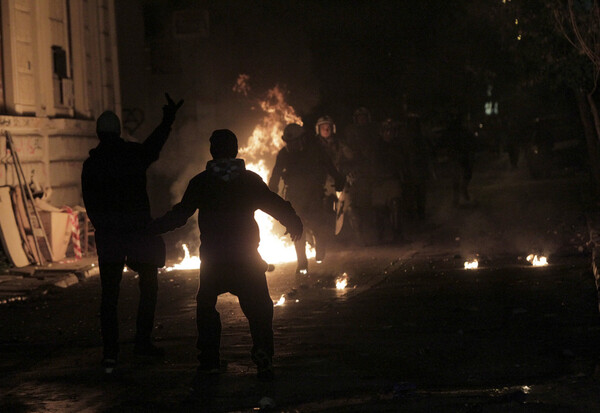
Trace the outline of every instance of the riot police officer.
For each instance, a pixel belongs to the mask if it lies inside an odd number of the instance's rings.
[[[273,192],[278,192],[280,179],[284,184],[284,198],[290,202],[302,220],[305,229],[311,232],[314,239],[314,245],[316,252],[316,261],[324,260],[327,245],[332,235],[327,226],[327,217],[323,210],[325,194],[324,186],[328,174],[334,177],[336,190],[342,190],[346,178],[336,168],[327,154],[314,138],[310,137],[301,125],[293,123],[285,126],[282,138],[286,146],[279,151],[269,182],[269,187]],[[305,275],[308,271],[308,263],[306,255],[306,236],[304,235],[294,243],[297,256],[297,273]]]

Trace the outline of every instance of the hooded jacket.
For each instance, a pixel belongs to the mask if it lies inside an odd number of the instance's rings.
[[[255,210],[259,209],[272,216],[286,226],[302,226],[300,219],[296,214],[290,203],[286,201],[270,190],[259,175],[246,169],[244,159],[223,159],[208,161],[206,170],[192,178],[180,202],[164,215],[153,222],[150,227],[150,233],[162,233],[170,231],[185,224],[188,218],[198,210],[198,224],[200,232],[200,258],[215,261],[243,261],[256,259],[260,238],[259,229],[254,217]]]

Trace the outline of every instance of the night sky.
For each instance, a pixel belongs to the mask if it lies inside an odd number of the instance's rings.
[[[168,19],[164,17],[176,10],[204,9],[209,11],[210,35],[201,46],[210,51],[218,82],[228,86],[239,73],[246,73],[251,77],[255,90],[265,90],[277,84],[287,88],[290,101],[309,121],[327,112],[342,123],[350,122],[353,109],[362,106],[370,107],[376,119],[400,116],[404,109],[427,116],[441,117],[450,105],[465,111],[479,110],[489,78],[497,78],[495,63],[502,62],[497,33],[481,15],[486,15],[465,1],[450,2],[427,0],[383,1],[218,1],[218,2],[160,1],[145,1],[145,26],[147,39],[163,39],[168,31]]]

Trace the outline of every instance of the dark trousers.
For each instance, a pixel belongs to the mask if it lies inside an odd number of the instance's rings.
[[[118,301],[124,263],[100,263],[99,265],[102,289],[101,310],[101,327],[104,350],[104,358],[116,358],[119,352]],[[139,288],[140,292],[137,316],[135,343],[144,345],[150,342],[153,328],[158,286],[157,279],[157,267],[151,264],[127,263],[131,268],[139,274]]]
[[[263,351],[272,357],[274,352],[272,321],[273,317],[273,302],[270,297],[265,275],[264,263],[247,265],[228,263],[210,264],[203,260],[200,275],[200,283],[197,295],[197,324],[198,334],[197,347],[199,351],[198,359],[201,365],[212,366],[218,366],[220,359],[221,322],[219,313],[215,308],[218,296],[225,292],[230,292],[238,297],[241,309],[248,320],[253,344],[251,353],[255,354],[259,351]]]

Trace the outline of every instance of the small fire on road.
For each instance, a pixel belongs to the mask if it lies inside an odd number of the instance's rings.
[[[548,265],[547,258],[544,256],[540,256],[532,254],[531,254],[527,256],[526,260],[532,264],[534,266],[544,266]]]
[[[275,307],[280,306],[281,306],[285,303],[286,299],[284,294],[282,294],[280,298],[274,305]]]
[[[339,290],[343,290],[347,287],[348,281],[348,277],[347,273],[343,273],[342,276],[341,276],[336,279],[336,289]]]
[[[199,256],[191,256],[187,244],[182,245],[184,252],[184,258],[178,263],[170,267],[166,267],[165,270],[169,272],[175,270],[198,270],[200,266],[200,260]]]
[[[473,260],[464,262],[464,268],[467,269],[477,269],[478,267],[478,261],[477,259],[473,259]]]

